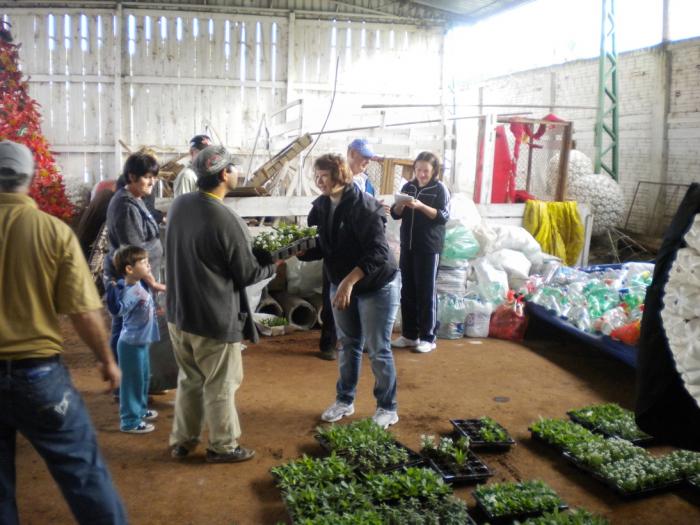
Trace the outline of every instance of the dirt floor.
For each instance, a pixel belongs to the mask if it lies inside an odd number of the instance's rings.
[[[166,445],[173,414],[174,392],[155,397],[153,407],[161,413],[155,433],[129,436],[118,431],[118,411],[110,396],[104,395],[89,352],[66,327],[66,360],[78,389],[82,391],[97,428],[102,449],[133,524],[273,524],[287,521],[286,512],[268,469],[303,453],[318,455],[322,453],[313,436],[321,411],[333,401],[337,364],[315,358],[318,332],[299,333],[277,338],[268,338],[244,351],[245,379],[236,399],[243,426],[242,445],[256,449],[256,458],[243,464],[205,465],[203,447],[181,464],[171,459]],[[583,347],[560,334],[540,333],[526,340],[525,346],[496,340],[440,340],[436,352],[422,355],[399,350],[395,353],[399,383],[400,422],[391,430],[404,444],[417,449],[421,433],[451,432],[450,418],[467,418],[489,415],[504,425],[518,443],[507,455],[481,454],[485,462],[496,471],[493,481],[539,478],[545,480],[573,507],[583,507],[607,517],[613,524],[700,524],[700,498],[686,489],[627,502],[570,466],[549,449],[529,439],[528,424],[540,417],[564,417],[566,410],[591,403],[613,401],[631,408],[634,394],[634,371],[597,351]],[[23,524],[72,523],[70,513],[40,458],[22,438],[17,452],[18,502]],[[365,358],[353,420],[373,414],[372,375]],[[473,506],[472,487],[456,488],[456,494]]]

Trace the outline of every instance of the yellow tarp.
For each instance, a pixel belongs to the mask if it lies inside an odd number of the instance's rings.
[[[559,257],[569,266],[574,266],[583,247],[584,241],[584,229],[579,217],[576,201],[556,202],[550,202],[534,200],[526,201],[524,220],[524,228],[531,233],[541,246],[544,252]]]

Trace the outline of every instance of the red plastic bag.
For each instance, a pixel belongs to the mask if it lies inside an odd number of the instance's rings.
[[[491,318],[489,328],[489,337],[515,341],[523,341],[528,324],[528,317],[525,313],[523,304],[521,298],[517,298],[509,301],[497,307]]]
[[[615,340],[618,340],[629,345],[635,345],[638,343],[640,336],[640,321],[638,320],[618,328],[614,330],[610,333],[610,337]]]

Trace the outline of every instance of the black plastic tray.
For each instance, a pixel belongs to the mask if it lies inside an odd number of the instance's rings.
[[[567,414],[570,419],[574,422],[594,432],[609,438],[613,437],[626,440],[637,446],[649,446],[655,443],[655,439],[653,436],[644,437],[633,439],[628,439],[614,433],[605,431],[599,428],[587,421],[579,417],[571,411],[567,412]]]
[[[421,455],[394,439],[394,442],[397,446],[406,450],[408,454],[409,458],[407,462],[395,465],[379,470],[381,473],[389,472],[403,468],[410,467],[424,466],[427,468],[433,468],[432,464],[424,459]],[[333,450],[330,444],[324,437],[319,434],[315,434],[314,436],[324,450],[330,453]],[[345,457],[350,464],[359,471],[363,471],[363,469],[359,469],[342,451],[336,451],[337,456]]]
[[[470,452],[464,468],[458,471],[454,470],[451,465],[442,463],[434,457],[429,456],[425,456],[430,465],[443,479],[446,483],[457,484],[473,484],[483,482],[494,474],[483,461],[477,456]]]
[[[283,247],[277,250],[270,252],[271,260],[274,262],[292,257],[303,251],[310,249],[316,246],[316,237],[308,237],[293,242],[289,245]]]
[[[475,450],[492,451],[508,451],[516,442],[508,435],[507,441],[487,442],[480,438],[479,430],[483,426],[479,419],[449,419],[450,422],[458,433],[470,439],[470,448]],[[504,430],[506,429],[501,426]]]
[[[694,490],[700,492],[700,478],[694,478],[696,479],[688,478],[686,480],[687,484]]]
[[[550,512],[556,509],[544,509],[537,511],[528,512],[516,514],[511,514],[499,516],[496,516],[490,513],[477,495],[478,494],[472,494],[481,513],[486,517],[487,521],[493,524],[500,524],[511,523],[515,521],[523,521],[530,518],[538,517],[547,512]],[[562,511],[568,509],[568,506],[565,502],[556,507],[557,510]]]
[[[619,496],[626,498],[637,498],[649,496],[668,490],[679,485],[683,480],[679,479],[668,482],[661,485],[644,489],[637,491],[626,491],[577,459],[568,452],[563,453],[564,458],[577,468],[586,473],[601,483],[605,485]]]

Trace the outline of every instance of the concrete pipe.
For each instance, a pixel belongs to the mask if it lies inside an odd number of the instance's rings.
[[[323,325],[322,319],[323,301],[321,294],[315,294],[305,299],[316,309],[317,314],[316,321],[319,326]]]
[[[282,307],[277,300],[276,300],[271,296],[266,294],[264,297],[262,297],[256,310],[257,313],[271,314],[277,317],[281,317],[284,316],[284,311]]]
[[[302,298],[284,293],[279,293],[274,296],[277,301],[281,306],[287,319],[291,326],[303,330],[310,330],[316,323],[317,313],[312,304]]]

